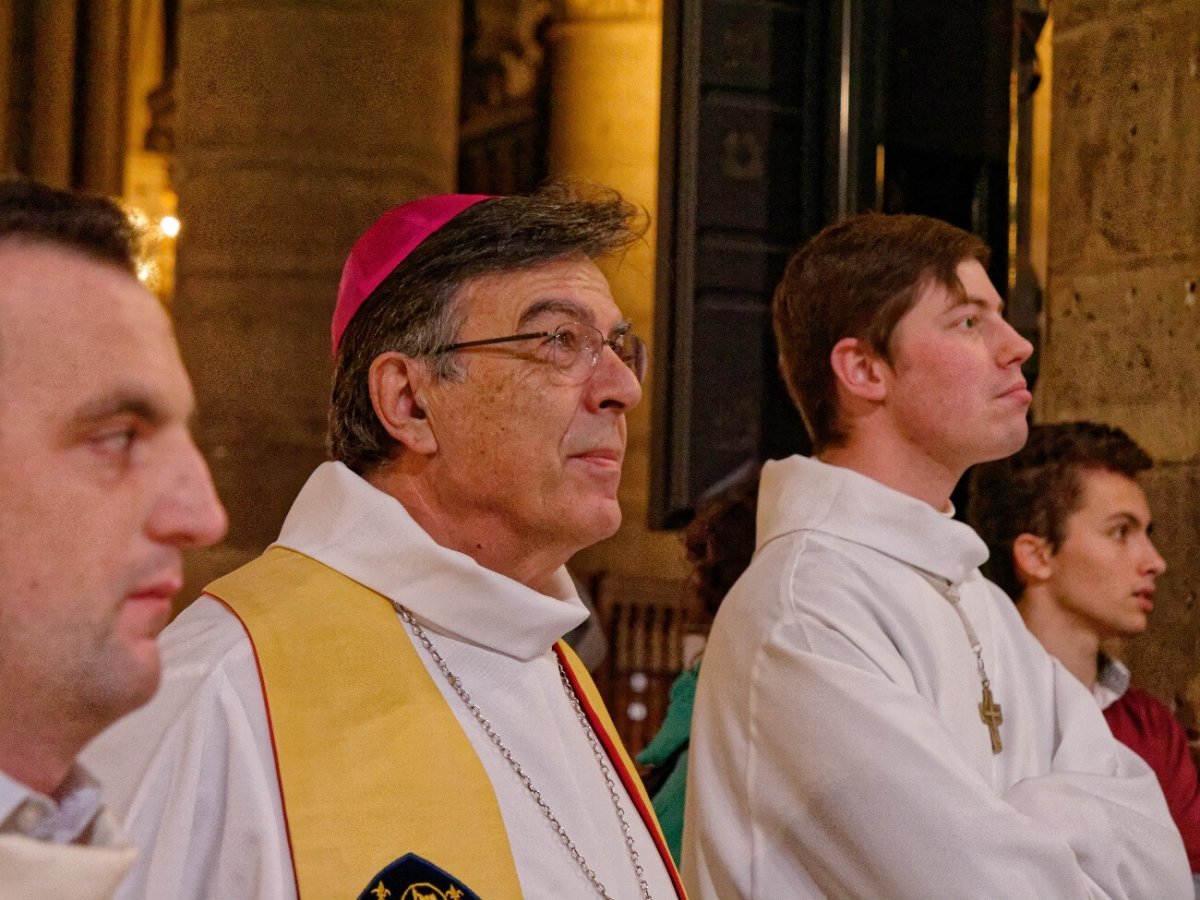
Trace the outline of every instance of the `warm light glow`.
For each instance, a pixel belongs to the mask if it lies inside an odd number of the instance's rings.
[[[137,276],[140,282],[149,290],[157,294],[160,290],[162,285],[162,275],[159,266],[153,260],[143,259],[136,264]]]
[[[174,290],[176,237],[182,228],[177,213],[177,199],[171,187],[168,161],[162,154],[140,149],[128,151],[125,162],[125,192],[123,205],[136,231],[138,240],[139,274],[145,285],[169,306]]]

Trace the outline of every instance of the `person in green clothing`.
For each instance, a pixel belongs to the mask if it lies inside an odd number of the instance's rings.
[[[702,605],[711,620],[725,595],[749,564],[755,550],[755,526],[760,465],[755,466],[700,503],[698,513],[684,535],[687,558],[693,567],[687,588]],[[667,715],[659,731],[637,758],[637,763],[650,768],[645,782],[671,854],[678,864],[680,860],[687,775],[687,761],[693,703],[700,665],[700,661],[679,675],[671,686]]]

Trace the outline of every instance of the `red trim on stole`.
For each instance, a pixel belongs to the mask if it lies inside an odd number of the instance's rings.
[[[679,898],[687,898],[675,864],[655,819],[648,811],[637,787],[636,776],[628,770],[614,744],[611,736],[588,701],[586,693],[582,689],[578,679],[557,642],[553,648],[565,671],[577,698],[586,715],[593,730],[603,746],[611,764],[615,768],[628,795],[635,806],[654,843],[665,866]]]
[[[247,636],[253,652],[261,690],[272,748],[272,753],[279,790],[282,815],[285,827],[285,835],[287,839],[288,850],[298,899],[300,894],[295,858],[291,834],[278,759],[277,747],[263,672],[253,637],[244,622],[233,608],[221,598],[209,593],[208,595],[222,604],[237,619]]]

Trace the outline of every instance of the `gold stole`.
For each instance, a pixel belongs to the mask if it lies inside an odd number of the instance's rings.
[[[405,853],[418,853],[487,899],[522,897],[499,806],[484,767],[424,665],[389,600],[315,560],[287,548],[273,547],[259,558],[210,584],[205,591],[225,603],[245,626],[257,657],[274,749],[299,897],[319,898],[356,896],[376,873]],[[653,839],[680,898],[685,895],[648,798],[591,678],[570,648],[561,641],[555,646],[581,703]]]
[[[389,600],[295,550],[273,547],[262,556],[208,586],[205,591],[224,602],[244,624],[253,645],[262,681],[298,892],[301,898],[356,897],[377,872],[410,851],[437,865],[484,898],[522,897],[499,806],[484,767],[424,666]]]

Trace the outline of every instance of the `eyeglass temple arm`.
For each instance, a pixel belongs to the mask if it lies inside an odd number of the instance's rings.
[[[551,336],[554,332],[548,332],[525,333],[495,338],[481,339],[445,345],[431,351],[431,356],[465,348],[518,341]]]

